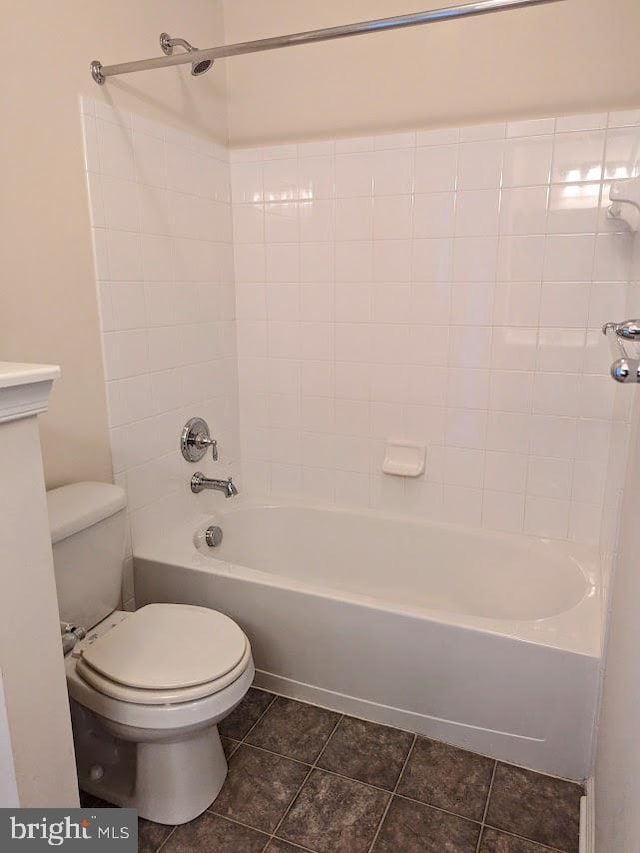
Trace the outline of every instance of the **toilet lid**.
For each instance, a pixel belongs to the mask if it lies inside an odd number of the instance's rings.
[[[244,655],[239,664],[222,677],[210,682],[194,686],[170,690],[151,690],[131,687],[120,684],[102,675],[91,667],[81,657],[76,664],[76,672],[84,682],[107,697],[131,704],[154,705],[167,705],[190,702],[208,697],[218,693],[234,683],[250,666],[252,657],[250,644],[247,640],[247,647]]]
[[[148,690],[175,690],[204,684],[223,677],[237,666],[245,655],[248,644],[247,638],[236,623],[225,615],[207,608],[174,604],[153,604],[145,606],[118,624],[83,650],[84,661],[95,671],[113,682],[130,687]]]

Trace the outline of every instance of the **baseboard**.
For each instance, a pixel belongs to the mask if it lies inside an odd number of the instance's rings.
[[[595,789],[594,778],[590,776],[585,785],[585,796],[581,797],[580,808],[580,834],[579,853],[596,853],[595,840]]]

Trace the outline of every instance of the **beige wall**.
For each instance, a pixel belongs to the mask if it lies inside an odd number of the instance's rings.
[[[640,719],[640,669],[638,665],[638,650],[640,646],[640,622],[637,611],[637,603],[640,598],[640,573],[638,569],[638,556],[640,549],[640,529],[637,522],[640,511],[640,494],[637,486],[640,475],[640,399],[636,396],[631,449],[621,513],[620,551],[615,570],[601,714],[595,775],[596,789],[596,847],[599,853],[636,853],[640,845],[640,740],[638,736],[638,723]]]
[[[640,30],[640,3],[636,0],[568,0],[562,3],[465,20],[372,35],[227,60],[230,90],[229,115],[231,140],[235,144],[253,144],[273,140],[366,132],[406,127],[469,124],[496,118],[562,114],[640,105],[640,54],[637,43]],[[229,43],[455,4],[453,0],[325,0],[321,3],[296,0],[225,0],[225,34]]]
[[[200,134],[226,139],[225,66],[197,80],[191,78],[187,66],[118,78],[99,89],[90,79],[88,65],[94,57],[108,63],[159,55],[158,36],[164,30],[205,46],[223,42],[221,0],[134,0],[111,0],[103,5],[71,0],[44,3],[40,0],[0,1],[4,33],[1,60],[3,127],[0,142],[3,171],[0,211],[2,279],[0,298],[0,360],[60,363],[63,377],[54,387],[49,413],[40,419],[47,486],[51,487],[77,479],[111,479],[104,384],[77,95],[84,94]]]

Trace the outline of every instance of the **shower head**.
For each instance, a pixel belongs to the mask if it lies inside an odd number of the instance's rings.
[[[188,54],[198,49],[183,38],[172,38],[165,32],[160,35],[160,44],[161,48],[166,55],[172,55],[174,47],[182,47]],[[213,66],[213,60],[206,59],[192,63],[191,70],[192,76],[199,76],[207,72]]]

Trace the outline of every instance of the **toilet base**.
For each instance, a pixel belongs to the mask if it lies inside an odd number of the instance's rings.
[[[100,718],[72,700],[72,716],[79,782],[81,790],[119,806],[136,808],[140,817],[162,824],[183,824],[200,815],[214,800],[223,786],[227,773],[227,764],[216,724],[186,733],[173,740],[166,740],[166,734],[146,732],[147,740],[141,741],[133,737],[130,729]]]

